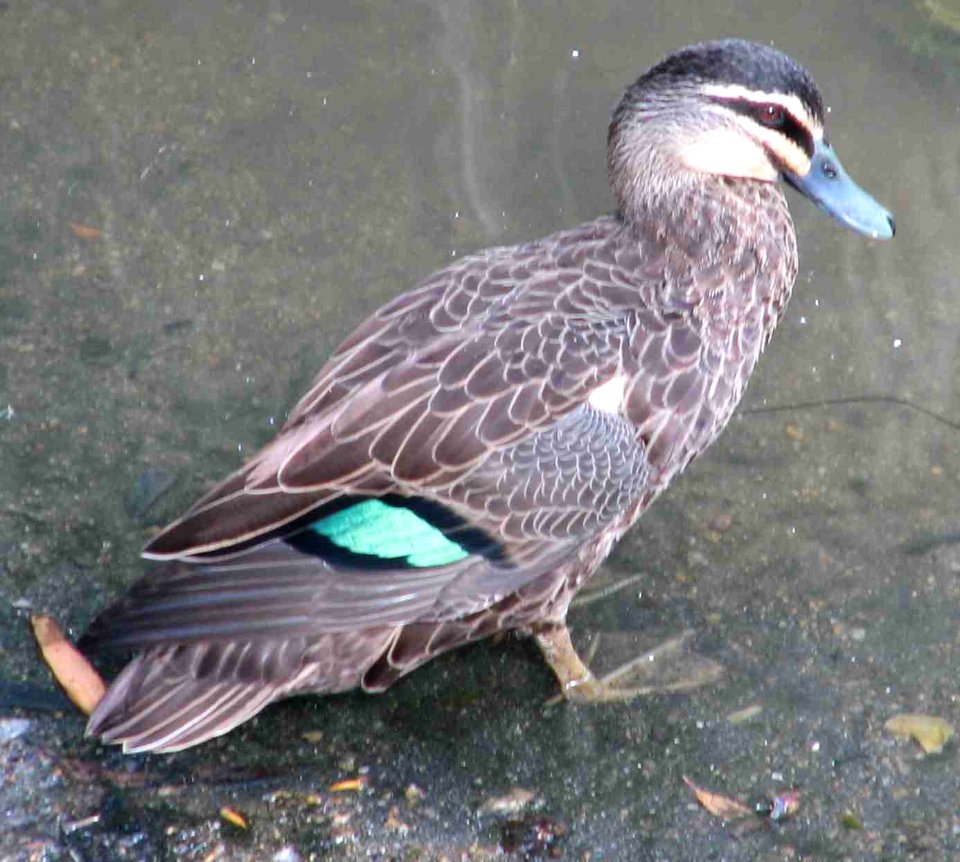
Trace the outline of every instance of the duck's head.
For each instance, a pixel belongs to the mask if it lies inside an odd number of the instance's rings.
[[[612,186],[624,213],[638,212],[648,205],[666,205],[684,187],[708,174],[771,183],[783,179],[846,226],[873,238],[890,239],[895,231],[893,216],[849,178],[831,146],[824,125],[824,110],[820,93],[808,72],[784,53],[770,47],[741,40],[723,40],[687,47],[666,58],[637,80],[624,95],[614,113],[607,142]]]

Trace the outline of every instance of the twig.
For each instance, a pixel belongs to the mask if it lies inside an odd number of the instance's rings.
[[[572,601],[570,605],[570,609],[577,609],[585,607],[596,602],[607,598],[637,583],[647,577],[645,574],[638,574],[585,595],[579,596]]]
[[[741,412],[748,414],[778,413],[835,406],[866,404],[890,404],[910,409],[923,415],[956,431],[960,431],[960,422],[903,398],[886,395],[865,395],[830,398],[784,405],[768,405],[746,408]]]

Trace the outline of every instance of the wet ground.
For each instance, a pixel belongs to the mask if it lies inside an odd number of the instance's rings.
[[[883,729],[897,712],[931,713],[959,726],[957,605],[960,594],[960,245],[960,43],[952,1],[853,3],[604,4],[212,2],[10,2],[0,3],[0,786],[0,859],[484,859],[494,857],[622,860],[945,859],[960,857],[960,782],[955,741],[933,756]],[[330,349],[366,313],[458,253],[544,234],[610,209],[602,152],[608,111],[624,84],[673,47],[722,34],[773,41],[811,67],[830,105],[833,140],[849,171],[898,216],[895,242],[871,245],[792,198],[802,253],[800,282],[788,315],[726,436],[682,478],[617,549],[600,583],[631,586],[572,612],[574,635],[600,669],[689,631],[672,680],[723,672],[709,684],[611,707],[544,706],[555,685],[530,644],[513,638],[444,657],[382,696],[289,700],[223,739],[175,756],[127,757],[82,739],[83,720],[65,702],[38,658],[28,628],[29,613],[50,612],[76,634],[139,573],[138,550],[150,533],[267,439]],[[799,785],[802,805],[794,818],[727,826],[698,807],[682,776],[753,805]]]

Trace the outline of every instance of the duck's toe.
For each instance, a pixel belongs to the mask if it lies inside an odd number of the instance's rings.
[[[686,650],[685,646],[693,637],[693,631],[688,630],[633,658],[601,677],[596,677],[574,649],[566,625],[546,624],[534,629],[534,638],[561,685],[561,693],[548,701],[548,706],[564,700],[576,703],[600,703],[625,702],[641,696],[688,691],[713,682],[723,674],[723,668],[717,662]],[[590,651],[591,660],[599,645],[599,634]]]

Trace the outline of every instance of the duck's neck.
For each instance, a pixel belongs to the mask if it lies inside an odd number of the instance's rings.
[[[796,238],[784,195],[776,184],[674,170],[665,178],[646,177],[644,183],[634,186],[632,196],[620,197],[621,215],[647,252],[664,261],[664,301],[695,309],[711,342],[728,345],[732,338],[759,351],[769,338],[789,298],[797,270]]]

